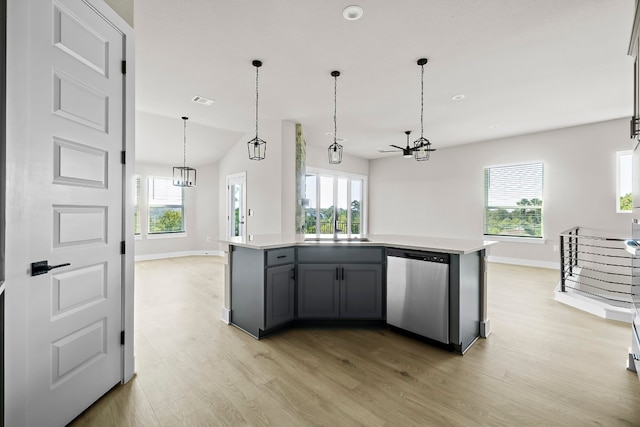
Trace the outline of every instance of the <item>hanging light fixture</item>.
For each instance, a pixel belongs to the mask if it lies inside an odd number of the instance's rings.
[[[252,160],[264,160],[266,153],[266,142],[258,137],[258,73],[258,69],[262,66],[262,62],[258,60],[253,60],[252,65],[256,67],[256,82],[255,113],[256,117],[255,122],[256,135],[255,138],[247,142],[249,157]]]
[[[430,159],[430,152],[437,150],[433,148],[432,149],[430,141],[423,136],[424,126],[424,66],[429,61],[425,58],[421,58],[416,62],[421,68],[421,112],[420,116],[421,120],[421,134],[420,138],[413,142],[413,151],[414,157],[416,161],[425,161]]]
[[[189,117],[182,117],[183,123],[183,166],[173,167],[173,185],[181,187],[196,187],[196,169],[186,166],[186,147],[187,143],[186,132],[186,124]]]
[[[334,123],[334,130],[333,134],[334,142],[328,147],[329,164],[340,164],[342,161],[342,155],[343,149],[342,145],[337,143],[337,77],[341,75],[339,71],[332,71],[330,75],[334,77],[334,117],[333,115]]]

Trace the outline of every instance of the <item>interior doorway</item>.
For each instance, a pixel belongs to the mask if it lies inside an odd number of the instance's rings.
[[[236,173],[226,177],[227,189],[227,237],[234,239],[242,239],[246,237],[246,218],[247,214],[246,209],[246,172]]]

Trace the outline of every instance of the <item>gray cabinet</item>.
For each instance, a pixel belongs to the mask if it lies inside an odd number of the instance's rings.
[[[295,269],[293,264],[288,264],[275,267],[270,267],[266,269],[265,297],[265,330],[284,324],[294,319],[295,315]]]
[[[383,289],[382,266],[378,264],[302,264],[298,264],[298,318],[380,319],[383,315]]]
[[[340,301],[338,269],[338,264],[298,264],[298,318],[338,318],[340,314]]]
[[[340,299],[340,318],[365,319],[377,319],[382,318],[382,302],[383,292],[382,269],[382,265],[362,264],[346,264],[341,266]]]
[[[231,254],[231,323],[237,326],[253,336],[258,338],[270,329],[293,320],[295,315],[295,248],[288,248],[266,251],[233,246]]]

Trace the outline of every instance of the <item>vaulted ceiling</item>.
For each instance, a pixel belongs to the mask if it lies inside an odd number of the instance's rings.
[[[633,94],[632,87],[633,61],[627,54],[635,0],[359,0],[365,14],[358,20],[346,20],[341,13],[349,2],[330,0],[134,0],[136,44],[136,107],[139,112],[136,155],[140,161],[165,162],[162,157],[182,152],[182,115],[190,116],[188,138],[193,166],[218,160],[234,144],[254,129],[255,69],[250,62],[255,58],[264,61],[260,71],[260,121],[292,120],[303,124],[308,145],[326,147],[332,142],[334,89],[333,69],[342,72],[337,82],[337,136],[344,139],[344,153],[368,159],[394,155],[377,153],[377,149],[405,143],[404,130],[413,130],[412,139],[420,134],[420,68],[415,62],[422,57],[428,58],[424,78],[424,135],[438,148],[618,118],[632,116]],[[190,101],[196,94],[216,101],[210,108]]]

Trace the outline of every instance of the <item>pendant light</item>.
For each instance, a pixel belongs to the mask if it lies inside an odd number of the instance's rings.
[[[186,132],[186,124],[189,117],[182,117],[183,123],[183,166],[173,167],[173,185],[181,187],[196,187],[196,169],[186,166],[186,147],[187,143]]]
[[[342,145],[337,143],[337,81],[337,77],[341,75],[339,71],[332,71],[330,75],[334,77],[334,117],[333,115],[334,123],[334,130],[333,134],[334,142],[329,146],[328,150],[329,164],[340,164],[342,161],[342,155],[343,149]]]
[[[432,148],[429,140],[425,138],[423,134],[424,128],[424,66],[429,61],[425,58],[421,58],[416,62],[421,68],[421,111],[420,115],[421,121],[421,133],[420,138],[414,141],[413,147],[414,157],[416,161],[427,161],[430,157],[430,152],[437,150]]]
[[[253,60],[252,64],[256,69],[256,86],[255,109],[255,126],[256,134],[255,138],[247,142],[248,149],[249,159],[258,161],[264,159],[266,154],[266,142],[258,137],[258,73],[258,69],[262,66],[262,62],[258,60]]]

